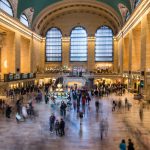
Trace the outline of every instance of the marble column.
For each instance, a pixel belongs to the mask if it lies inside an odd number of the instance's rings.
[[[15,34],[15,60],[16,72],[18,68],[20,71],[21,68],[21,64],[20,66],[21,60],[20,59],[21,51],[20,53],[21,49],[21,44],[20,46],[21,40],[21,36],[17,31]]]
[[[118,43],[116,39],[114,41],[114,57],[113,70],[114,72],[118,73],[118,45],[117,47]]]
[[[2,77],[3,79],[3,75],[9,73],[14,73],[16,72],[15,55],[16,54],[15,51],[16,50],[15,45],[16,47],[15,42],[16,42],[15,37],[15,33],[13,32],[7,32],[3,40],[3,45],[1,49],[1,71]]]
[[[68,66],[69,68],[70,62],[70,38],[68,37],[63,37],[62,42],[62,66]]]
[[[123,45],[123,71],[127,72],[128,70],[129,72],[129,37],[128,36],[124,38]]]
[[[118,41],[118,68],[119,70],[118,69],[119,73],[123,73],[123,38],[119,38],[121,39]]]
[[[30,44],[30,40],[24,37],[21,37],[21,73],[29,73],[30,71],[30,66],[31,64],[30,61],[31,63],[30,58],[30,48],[31,48]]]
[[[93,37],[89,37],[88,40],[88,67],[87,65],[88,71],[93,71],[95,67],[95,38]]]
[[[140,31],[141,33],[140,25],[137,26],[139,27],[134,27],[136,28],[131,31],[133,33],[130,33],[132,37],[131,40],[132,38],[132,50],[131,57],[132,55],[131,66],[131,71],[140,71],[141,65],[141,49],[140,44],[141,46],[140,42],[141,44],[141,35]]]
[[[144,86],[143,93],[147,94],[146,95],[146,100],[150,100],[150,16],[148,15],[144,17],[141,22],[141,71],[144,71],[145,73],[143,77],[142,75],[142,80],[144,80]]]

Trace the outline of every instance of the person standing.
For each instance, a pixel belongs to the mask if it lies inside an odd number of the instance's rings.
[[[52,114],[49,119],[50,131],[53,132],[55,120],[55,117],[53,113]]]
[[[139,113],[140,120],[143,121],[143,108],[144,107],[140,106]]]
[[[59,135],[60,124],[58,120],[56,120],[55,125],[56,136],[57,135]]]
[[[27,119],[28,113],[27,115],[27,110],[26,106],[23,106],[22,109],[22,115],[25,121],[26,117]]]
[[[103,118],[100,122],[100,133],[101,141],[103,139],[105,128],[105,124],[103,123],[105,123]]]
[[[83,117],[83,112],[81,110],[79,113],[80,123],[80,125],[82,125]]]
[[[82,97],[82,108],[84,114],[85,112],[85,110],[86,98],[84,94]]]
[[[67,106],[65,102],[63,100],[61,103],[60,110],[61,116],[64,116],[65,118],[66,114],[66,110]]]
[[[47,104],[49,100],[49,98],[47,94],[45,94],[45,104]]]
[[[104,121],[105,130],[104,131],[106,137],[108,134],[108,127],[109,129],[108,119],[106,117]]]
[[[126,96],[125,101],[125,109],[128,108],[128,100]]]
[[[7,105],[6,110],[6,117],[9,118],[10,118],[10,117],[12,110],[11,111],[11,106]]]
[[[131,139],[128,139],[128,150],[135,150],[134,147],[134,145]]]
[[[74,91],[72,92],[73,102],[73,106],[74,110],[76,110],[77,104],[77,96],[76,91]]]
[[[66,135],[65,134],[65,123],[63,119],[61,117],[60,124],[60,136]]]
[[[126,144],[124,139],[123,138],[119,146],[120,150],[126,150]]]
[[[115,111],[116,107],[116,105],[117,105],[115,101],[113,99],[112,106],[112,111]]]
[[[99,111],[99,105],[100,105],[98,100],[95,101],[96,113],[100,112]]]

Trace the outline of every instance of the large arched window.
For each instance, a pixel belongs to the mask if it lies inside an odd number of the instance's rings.
[[[86,30],[82,27],[76,27],[72,30],[71,35],[71,39],[70,54],[70,61],[87,61],[87,34]]]
[[[10,15],[13,16],[13,12],[11,4],[6,0],[0,0],[0,9],[1,9],[6,12]]]
[[[134,8],[138,7],[136,6],[142,1],[140,0],[135,0],[134,7]]]
[[[20,22],[24,24],[25,26],[29,27],[29,23],[28,19],[25,14],[21,14],[20,18]]]
[[[57,28],[52,28],[47,32],[46,37],[46,61],[48,62],[55,61],[53,62],[58,62],[62,61],[62,36],[61,31]]]
[[[96,40],[95,47],[95,61],[104,62],[108,62],[113,61],[113,33],[111,28],[110,30],[110,28],[106,26],[102,26],[102,27],[98,29],[95,35]]]

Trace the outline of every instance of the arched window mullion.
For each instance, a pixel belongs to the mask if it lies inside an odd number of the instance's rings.
[[[70,61],[74,62],[78,61],[77,62],[87,61],[87,34],[86,30],[82,27],[76,27],[72,30],[71,34],[70,49]]]
[[[61,62],[62,60],[62,35],[60,30],[56,28],[52,28],[47,32],[46,37],[46,62]]]
[[[11,16],[13,17],[14,15],[12,7],[9,1],[7,0],[0,0],[0,9],[1,9],[7,13]]]
[[[29,22],[27,17],[23,12],[20,17],[20,22],[24,24],[25,26],[29,27]]]
[[[95,35],[96,40],[95,45],[95,61],[100,62],[112,62],[113,60],[113,34],[112,30],[108,27],[106,26],[102,26],[102,27],[98,29]]]

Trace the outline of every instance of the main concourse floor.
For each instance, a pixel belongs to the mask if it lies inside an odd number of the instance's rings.
[[[24,122],[17,123],[14,115],[9,119],[7,119],[3,116],[0,117],[0,150],[53,150],[51,149],[58,150],[119,150],[119,144],[122,139],[128,140],[130,138],[133,140],[136,150],[150,150],[150,118],[149,120],[150,112],[148,109],[144,109],[144,116],[143,121],[140,120],[139,115],[139,106],[138,101],[134,100],[133,99],[131,94],[127,94],[121,97],[120,98],[124,100],[125,97],[128,97],[129,101],[132,103],[132,107],[130,111],[126,110],[112,112],[112,99],[120,99],[113,94],[108,97],[101,98],[102,106],[102,111],[98,114],[96,114],[95,109],[95,99],[97,98],[92,98],[92,101],[90,107],[87,106],[85,116],[84,116],[82,125],[80,125],[80,122],[76,112],[74,110],[68,111],[65,119],[66,125],[66,135],[62,137],[56,136],[55,133],[50,133],[49,128],[49,117],[51,114],[51,112],[54,112],[57,118],[60,118],[59,109],[53,110],[52,109],[49,104],[46,104],[43,102],[39,104],[34,104],[35,109],[37,110],[39,115],[34,119],[28,119]],[[108,119],[109,125],[108,134],[102,141],[100,138],[100,133],[99,126],[101,117]]]

